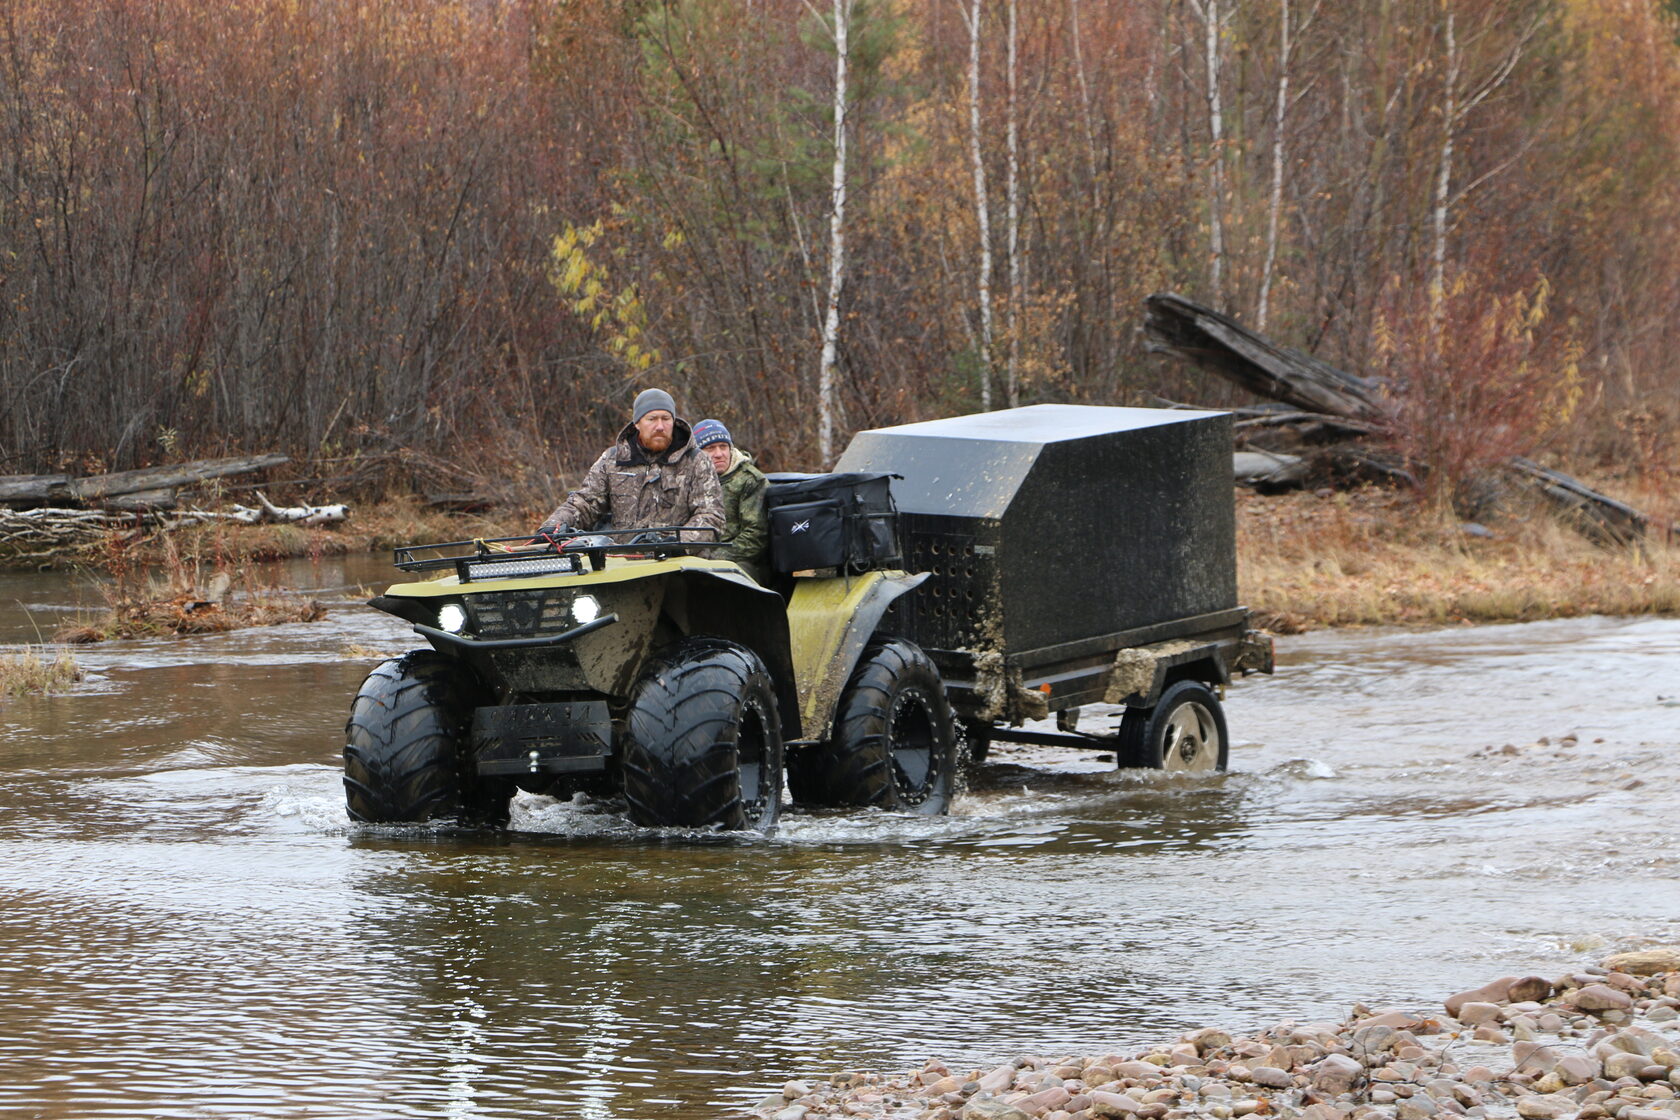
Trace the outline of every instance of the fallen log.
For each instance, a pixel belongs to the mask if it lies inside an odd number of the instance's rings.
[[[1305,482],[1309,472],[1308,462],[1303,456],[1255,450],[1233,452],[1233,472],[1236,483],[1264,492],[1301,487]]]
[[[281,454],[262,455],[205,460],[167,466],[121,472],[73,480],[69,485],[70,496],[86,504],[110,497],[153,490],[177,488],[218,478],[261,470],[281,465],[289,461],[289,457]]]
[[[1670,542],[1675,538],[1675,527],[1658,522],[1630,506],[1592,489],[1569,475],[1543,467],[1523,457],[1515,456],[1506,463],[1510,472],[1537,492],[1561,512],[1585,535],[1598,543],[1621,546],[1631,545],[1647,539],[1655,528]]]
[[[71,476],[67,474],[46,474],[42,475],[16,475],[0,476],[0,505],[37,505],[68,499]]]
[[[1381,399],[1381,382],[1347,373],[1299,351],[1277,345],[1225,315],[1174,293],[1157,293],[1147,297],[1144,330],[1148,350],[1184,358],[1260,396],[1325,416],[1356,420],[1378,427],[1388,419],[1388,412]]]
[[[13,507],[85,505],[133,509],[154,507],[163,493],[221,478],[270,468],[289,462],[288,456],[275,454],[210,459],[78,478],[63,474],[22,475],[0,476],[0,506]],[[126,503],[118,503],[116,499],[133,499]]]

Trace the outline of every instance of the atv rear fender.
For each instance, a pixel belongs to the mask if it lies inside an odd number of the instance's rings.
[[[891,602],[926,581],[929,575],[873,570],[857,575],[797,579],[786,613],[794,675],[802,701],[799,722],[808,740],[827,739],[839,698]]]

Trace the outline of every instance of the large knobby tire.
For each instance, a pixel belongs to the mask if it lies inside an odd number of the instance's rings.
[[[349,814],[354,820],[372,823],[450,822],[499,826],[506,824],[511,787],[505,782],[475,780],[469,772],[468,741],[476,682],[456,662],[432,650],[417,650],[378,665],[359,688],[346,729],[344,784]]]
[[[1189,773],[1223,772],[1227,767],[1229,745],[1226,722],[1220,702],[1212,690],[1199,681],[1181,680],[1168,686],[1153,709],[1128,709],[1123,718],[1116,755],[1119,768],[1142,768]]]
[[[751,649],[719,639],[689,637],[650,663],[636,684],[629,709],[621,756],[621,780],[632,820],[644,826],[770,830],[779,816],[783,781],[783,743],[774,687],[762,660]]]
[[[947,812],[952,797],[956,764],[956,737],[951,710],[937,668],[919,647],[900,638],[873,644],[865,653],[840,699],[831,740],[800,753],[789,766],[795,801],[818,806],[869,806],[934,816]]]

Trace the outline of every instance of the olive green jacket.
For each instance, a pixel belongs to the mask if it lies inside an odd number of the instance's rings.
[[[725,523],[722,539],[728,544],[717,553],[723,558],[735,562],[757,581],[763,584],[769,577],[769,524],[765,501],[768,482],[749,454],[734,447],[730,466],[721,475]]]

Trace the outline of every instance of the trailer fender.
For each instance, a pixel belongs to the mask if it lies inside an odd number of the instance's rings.
[[[901,572],[869,571],[859,575],[798,579],[786,611],[796,681],[801,699],[801,725],[808,740],[827,739],[841,693],[891,602],[928,579],[928,572],[911,575]]]
[[[1116,655],[1104,696],[1105,703],[1145,708],[1155,705],[1168,683],[1178,679],[1196,679],[1210,685],[1224,685],[1230,682],[1230,671],[1225,654],[1226,643],[1215,641],[1177,640],[1121,649]]]

